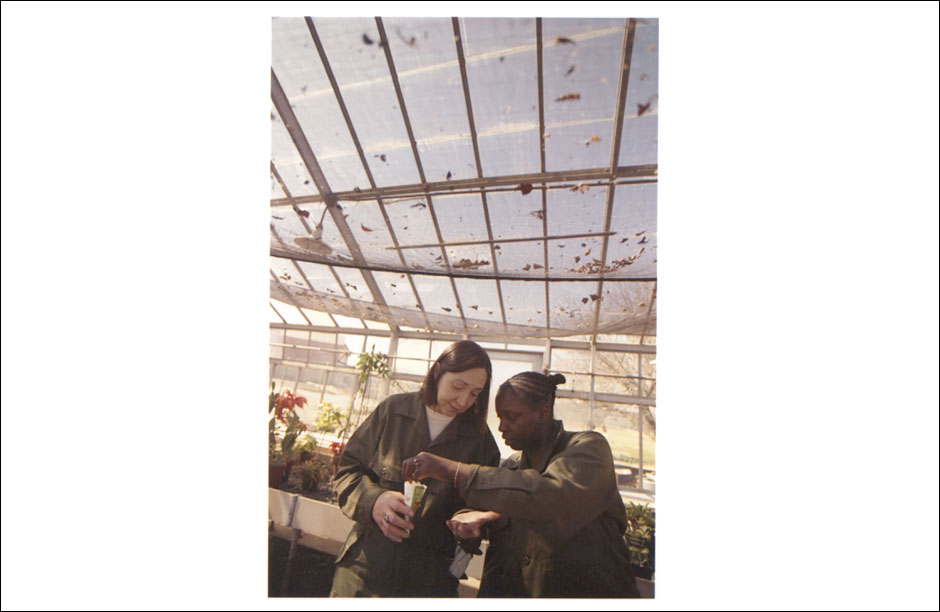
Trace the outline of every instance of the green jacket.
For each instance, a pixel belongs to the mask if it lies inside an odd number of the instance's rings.
[[[498,511],[505,519],[491,525],[489,532],[490,545],[487,552],[479,596],[544,597],[637,597],[638,593],[623,534],[626,527],[624,506],[617,487],[611,450],[604,436],[595,432],[567,432],[556,419],[553,447],[544,466],[530,466],[527,453],[517,453],[505,461],[500,468],[474,467],[461,486],[461,493],[471,508]]]
[[[418,392],[390,396],[376,408],[350,438],[340,459],[334,485],[342,512],[356,521],[338,557],[332,592],[332,596],[389,595],[416,596],[456,596],[457,582],[448,571],[456,546],[456,541],[444,522],[465,505],[450,482],[429,481],[424,500],[413,521],[415,528],[408,539],[398,545],[387,539],[372,519],[372,509],[378,497],[386,490],[403,492],[402,461],[424,450],[460,462],[497,466],[500,457],[497,445],[488,428],[481,432],[474,426],[469,412],[458,415],[431,443],[425,407]]]

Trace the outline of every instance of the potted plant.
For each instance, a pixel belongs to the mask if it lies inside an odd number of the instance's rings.
[[[305,397],[293,394],[290,390],[285,390],[278,394],[274,393],[274,383],[272,383],[272,391],[269,397],[269,412],[272,416],[269,421],[269,486],[276,487],[283,481],[290,470],[290,466],[297,454],[295,443],[302,432],[306,431],[307,427],[300,419],[294,408],[303,406],[307,401]]]
[[[631,562],[635,575],[640,578],[651,580],[655,572],[655,509],[645,504],[638,504],[631,502],[626,509],[627,530],[624,536],[630,552]]]

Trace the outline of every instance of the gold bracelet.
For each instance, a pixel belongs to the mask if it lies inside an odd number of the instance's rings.
[[[458,486],[458,482],[459,468],[462,462],[458,461],[454,476],[454,486],[459,492]]]

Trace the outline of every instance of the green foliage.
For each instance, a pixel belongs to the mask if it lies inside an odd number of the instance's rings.
[[[653,570],[653,540],[655,533],[655,509],[645,504],[638,504],[631,502],[626,509],[627,530],[624,536],[630,550],[631,562],[637,566]]]
[[[344,420],[344,416],[339,406],[335,404],[327,402],[321,402],[320,407],[320,411],[315,426],[317,431],[329,433],[335,432],[341,428]]]
[[[364,385],[367,381],[370,374],[375,374],[383,378],[388,378],[390,375],[390,369],[388,363],[388,356],[382,353],[375,353],[374,346],[368,353],[364,352],[360,354],[357,364],[357,369],[359,370],[361,383]]]

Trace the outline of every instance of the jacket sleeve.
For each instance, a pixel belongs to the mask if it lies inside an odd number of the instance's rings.
[[[579,529],[596,515],[603,506],[613,480],[613,460],[609,445],[603,436],[594,432],[581,432],[574,436],[566,449],[552,458],[542,474],[534,469],[515,470],[503,467],[472,466],[469,477],[461,485],[460,492],[470,507],[496,511],[505,517],[555,523],[561,533],[570,535]]]
[[[380,484],[380,477],[369,466],[378,450],[379,441],[388,421],[388,400],[381,403],[366,419],[351,436],[341,457],[333,483],[340,508],[345,515],[355,521],[362,523],[372,523],[372,509],[377,499],[385,490]]]

